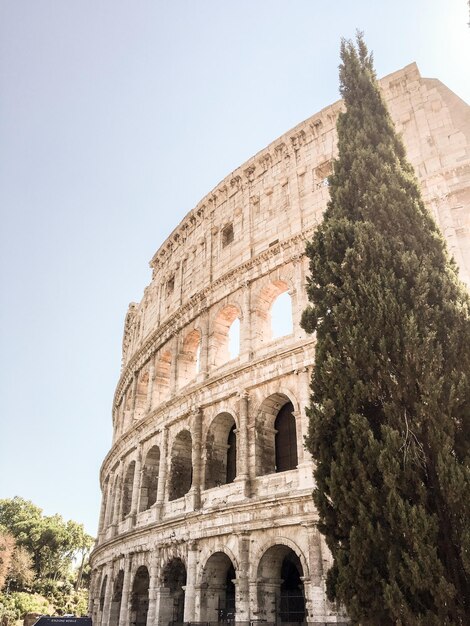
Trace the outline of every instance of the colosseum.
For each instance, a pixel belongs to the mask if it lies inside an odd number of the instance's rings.
[[[101,468],[102,505],[97,543],[92,556],[90,611],[95,625],[112,626],[206,623],[254,624],[303,623],[314,625],[348,623],[343,611],[325,598],[325,574],[331,562],[328,550],[316,527],[317,518],[311,495],[313,487],[312,461],[303,444],[307,428],[305,409],[309,402],[309,381],[315,358],[315,341],[298,326],[306,301],[305,285],[308,265],[304,247],[320,221],[328,199],[328,178],[336,149],[336,119],[343,105],[339,100],[283,135],[228,176],[188,213],[151,259],[152,279],[139,304],[131,303],[125,320],[122,367],[113,402],[113,444]],[[389,109],[417,173],[426,203],[441,227],[467,284],[470,272],[470,108],[438,80],[422,78],[414,63],[380,80]]]

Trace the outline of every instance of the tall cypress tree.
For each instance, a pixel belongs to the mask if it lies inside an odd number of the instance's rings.
[[[339,155],[329,180],[330,198],[322,223],[307,248],[311,275],[307,286],[310,305],[303,315],[302,326],[308,332],[316,332],[316,360],[312,382],[308,446],[316,462],[314,499],[319,513],[319,526],[335,559],[327,576],[328,597],[343,602],[352,620],[364,626],[470,624],[470,299],[464,287],[459,282],[454,262],[449,258],[443,238],[421,199],[418,184],[380,93],[370,55],[360,34],[356,43],[341,42],[340,89],[346,108],[337,121]]]

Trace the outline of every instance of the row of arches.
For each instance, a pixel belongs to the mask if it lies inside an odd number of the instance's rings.
[[[256,306],[251,311],[250,304],[228,303],[222,306],[214,317],[205,322],[201,320],[191,325],[184,335],[174,339],[161,349],[157,355],[135,375],[134,382],[128,386],[121,398],[115,412],[115,430],[122,432],[136,420],[144,416],[148,411],[169,399],[172,393],[194,381],[201,372],[207,373],[215,370],[239,356],[242,350],[247,348],[247,338],[251,337],[249,342],[259,346],[292,333],[293,327],[292,300],[288,283],[282,280],[276,280],[264,287],[259,293]],[[251,312],[248,316],[246,309],[247,305]]]
[[[260,559],[254,580],[248,580],[246,571],[239,566],[226,551],[214,552],[201,567],[188,571],[187,563],[180,557],[170,558],[152,580],[149,569],[146,565],[140,565],[133,574],[127,599],[125,595],[125,571],[120,569],[112,581],[106,574],[101,581],[94,623],[104,626],[121,625],[145,626],[156,623],[162,626],[192,622],[233,623],[242,620],[239,613],[258,615],[261,621],[275,623],[303,623],[307,621],[306,597],[304,582],[306,573],[299,554],[286,544],[276,544],[267,549]],[[247,606],[248,595],[252,596],[251,606]]]
[[[190,491],[194,482],[194,467],[199,461],[201,466],[198,488],[205,490],[232,483],[242,472],[258,476],[292,470],[297,468],[299,442],[297,424],[298,415],[294,413],[294,405],[286,394],[277,393],[267,397],[262,404],[253,431],[254,436],[255,464],[250,468],[249,458],[242,458],[242,454],[250,456],[248,450],[240,450],[239,439],[241,434],[233,414],[227,411],[220,412],[214,417],[201,437],[200,458],[196,458],[196,448],[194,438],[188,427],[184,427],[173,437],[168,454],[163,454],[160,446],[156,442],[146,450],[140,462],[134,457],[113,478],[108,477],[104,490],[103,527],[118,523],[133,513],[139,513],[154,507],[158,501],[173,501],[181,498]]]

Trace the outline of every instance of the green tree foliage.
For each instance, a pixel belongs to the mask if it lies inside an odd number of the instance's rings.
[[[4,571],[6,594],[0,597],[5,615],[4,620],[11,620],[13,614],[23,613],[23,606],[27,601],[27,596],[31,596],[31,602],[36,602],[37,598],[46,598],[53,608],[51,612],[84,614],[86,610],[87,590],[84,588],[88,579],[86,575],[88,557],[94,542],[93,538],[85,532],[83,525],[73,521],[64,521],[60,515],[45,516],[39,507],[19,497],[0,500],[0,582]],[[73,566],[78,563],[78,569]]]
[[[65,522],[60,515],[44,516],[41,509],[32,503],[19,497],[11,499],[0,500],[0,522],[15,538],[17,544],[27,549],[32,556],[34,569],[39,579],[50,579],[57,580],[67,575],[75,558],[86,556],[90,552],[94,539],[84,531],[83,525],[73,521]]]
[[[338,117],[338,156],[329,182],[331,198],[322,223],[306,250],[310,258],[309,307],[303,314],[302,325],[307,332],[316,332],[316,363],[312,381],[308,446],[316,462],[314,499],[319,512],[319,526],[333,554],[334,564],[328,575],[328,597],[343,601],[352,619],[364,626],[470,624],[470,304],[468,294],[458,281],[455,265],[448,257],[443,239],[424,205],[411,165],[406,160],[403,144],[397,136],[376,82],[371,58],[360,35],[356,45],[343,41],[341,48],[340,84],[346,110]]]

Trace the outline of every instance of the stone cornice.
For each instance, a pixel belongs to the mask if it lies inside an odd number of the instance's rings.
[[[143,539],[154,535],[157,528],[161,534],[169,533],[168,540],[159,541],[159,547],[167,547],[175,543],[170,536],[171,532],[178,536],[180,530],[187,527],[189,522],[192,525],[212,514],[216,515],[220,520],[221,515],[229,520],[205,531],[205,537],[216,536],[238,532],[237,525],[243,525],[243,530],[249,531],[258,530],[264,527],[262,519],[253,519],[248,523],[244,519],[234,524],[231,518],[234,508],[242,518],[244,513],[250,513],[258,506],[264,510],[270,507],[277,508],[292,501],[299,502],[304,501],[312,506],[312,523],[316,522],[317,516],[315,511],[311,494],[311,487],[303,490],[296,490],[293,494],[269,497],[262,496],[243,502],[235,502],[230,505],[224,505],[223,512],[216,508],[210,511],[198,510],[165,519],[158,523],[152,522],[146,525],[119,534],[111,539],[101,543],[94,549],[90,557],[90,561],[98,559],[101,554],[106,555],[108,551],[119,545],[125,540]],[[297,524],[296,516],[291,516],[287,518],[282,518],[277,522],[277,526],[291,526]],[[189,537],[185,537],[177,543],[185,543]],[[302,523],[307,522],[305,514],[302,514]]]

